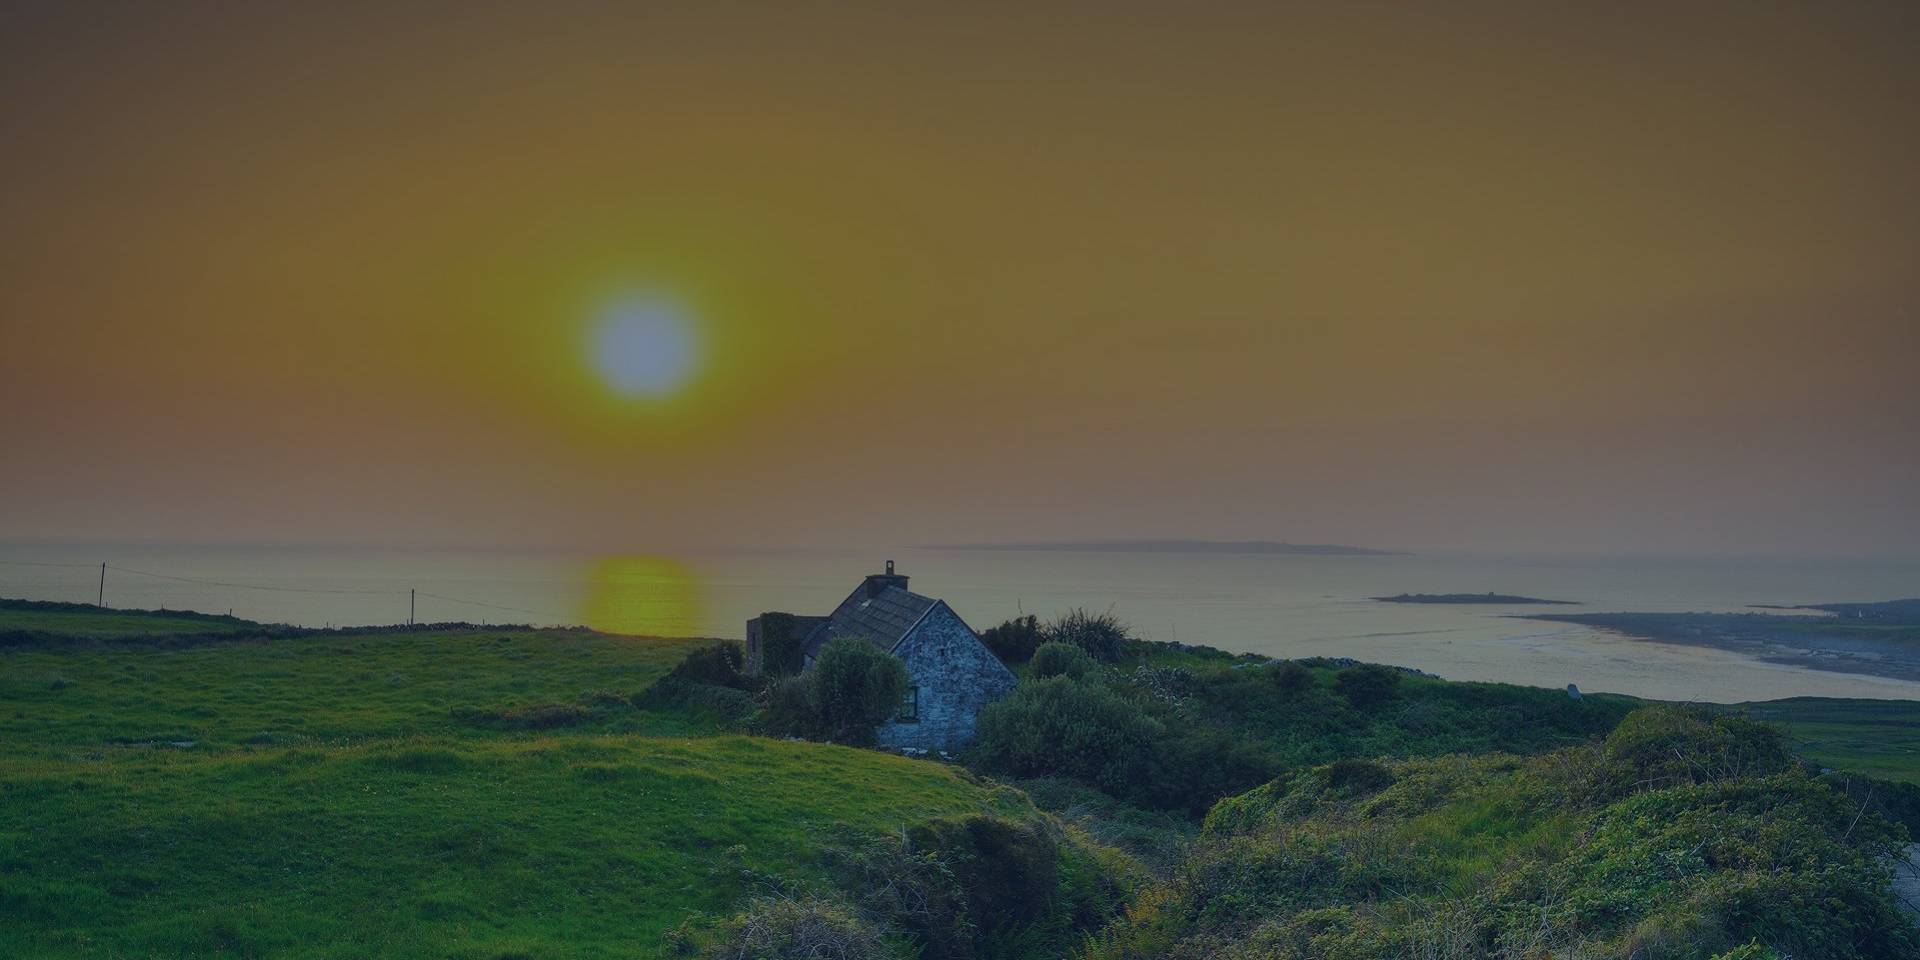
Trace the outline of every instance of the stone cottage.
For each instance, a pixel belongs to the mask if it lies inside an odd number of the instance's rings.
[[[1014,688],[1016,677],[945,602],[909,591],[907,575],[895,573],[893,561],[886,562],[886,573],[869,575],[826,617],[767,613],[748,621],[746,629],[747,672],[757,675],[783,659],[805,671],[826,643],[841,637],[859,637],[902,660],[912,685],[898,715],[876,731],[881,747],[954,752],[972,742],[979,711]]]

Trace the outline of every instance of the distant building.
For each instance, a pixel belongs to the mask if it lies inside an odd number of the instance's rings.
[[[975,632],[943,601],[909,591],[907,575],[894,573],[894,563],[888,560],[885,573],[870,575],[825,617],[767,613],[746,622],[747,671],[755,676],[768,667],[768,658],[798,657],[800,670],[809,669],[824,644],[841,637],[856,637],[871,643],[901,660],[913,685],[897,717],[877,730],[878,743],[884,747],[953,752],[973,741],[979,711],[1006,694],[1017,684],[1014,675],[981,641]]]

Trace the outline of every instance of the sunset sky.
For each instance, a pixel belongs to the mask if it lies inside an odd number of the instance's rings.
[[[1920,553],[1920,4],[1905,3],[1673,5],[1414,4],[102,4],[7,3],[0,29],[0,537],[543,546],[646,551],[716,545],[854,545],[1112,537],[1260,538],[1425,549],[1831,554]]]

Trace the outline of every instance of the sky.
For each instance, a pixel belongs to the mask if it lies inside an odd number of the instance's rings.
[[[1825,555],[1920,553],[1920,8],[1910,4],[1000,4],[209,4],[7,3],[0,20],[0,537],[512,546],[620,550],[1158,537],[1264,539],[1426,549]]]

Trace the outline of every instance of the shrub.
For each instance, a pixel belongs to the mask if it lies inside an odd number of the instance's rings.
[[[1032,654],[1029,673],[1033,678],[1040,679],[1056,676],[1066,676],[1076,680],[1084,678],[1095,666],[1093,659],[1079,646],[1057,642],[1048,642],[1039,646]]]
[[[1110,613],[1094,614],[1078,608],[1054,620],[1045,628],[1044,637],[1046,641],[1072,644],[1081,648],[1096,660],[1103,662],[1112,662],[1118,659],[1131,636],[1127,627]]]
[[[1778,773],[1793,763],[1776,732],[1764,725],[1739,716],[1707,714],[1683,708],[1662,706],[1636,710],[1623,719],[1605,741],[1603,759],[1605,783],[1599,785],[1602,795],[1617,796],[1641,790]]]
[[[1154,773],[1147,783],[1136,785],[1135,800],[1157,809],[1184,810],[1195,817],[1201,817],[1222,797],[1238,794],[1268,781],[1280,771],[1280,764],[1264,748],[1219,730],[1206,728],[1174,728],[1157,746],[1153,760]]]
[[[704,955],[715,960],[887,960],[892,956],[880,934],[844,905],[814,897],[801,899],[767,898],[755,901],[746,909],[723,923]]]
[[[1264,671],[1269,683],[1275,688],[1285,693],[1295,693],[1305,690],[1313,684],[1313,672],[1303,665],[1295,662],[1282,662],[1268,665]]]
[[[875,728],[896,714],[912,683],[901,661],[860,638],[842,637],[827,644],[817,656],[813,668],[801,676],[779,680],[769,688],[767,703],[760,716],[760,726],[769,733],[859,745],[872,744]]]
[[[1066,776],[1081,780],[1120,798],[1136,794],[1151,776],[1153,747],[1166,731],[1139,706],[1098,685],[1084,684],[1063,676],[1021,683],[1011,694],[981,711],[975,752],[983,766],[1017,776]]]
[[[1351,796],[1366,796],[1384,789],[1394,783],[1396,779],[1392,772],[1378,763],[1356,759],[1344,759],[1331,764],[1326,771],[1327,781],[1330,788],[1342,791]]]
[[[984,927],[1007,927],[1031,923],[1049,911],[1058,878],[1059,849],[1053,838],[1037,825],[986,815],[975,815],[956,820],[936,820],[916,826],[907,835],[918,848],[939,852],[964,892],[972,915]]]
[[[1400,672],[1390,667],[1371,664],[1363,664],[1340,670],[1335,679],[1335,689],[1355,710],[1367,710],[1383,706],[1395,697],[1401,678]]]
[[[848,892],[864,915],[905,932],[917,940],[921,960],[960,960],[974,955],[976,925],[966,891],[952,869],[953,852],[921,842],[905,831],[826,850],[837,884]]]
[[[730,641],[722,641],[693,650],[663,678],[658,683],[686,683],[738,688],[744,687],[746,678],[743,673],[744,654],[740,644]]]
[[[846,637],[832,641],[822,648],[807,676],[810,705],[825,736],[838,743],[871,744],[875,727],[897,714],[912,682],[900,660],[863,639]]]
[[[775,681],[768,687],[765,703],[760,712],[757,724],[762,731],[771,735],[817,739],[820,735],[818,720],[811,707],[810,683],[807,677],[785,677]]]
[[[749,679],[742,672],[744,654],[739,644],[723,641],[691,652],[670,672],[632,699],[633,706],[679,708],[710,714],[723,721],[732,722],[740,719],[751,711],[752,698],[745,690]]]
[[[1044,641],[1043,631],[1036,616],[1031,615],[1008,620],[983,632],[980,637],[987,647],[1004,662],[1011,664],[1028,661]]]

